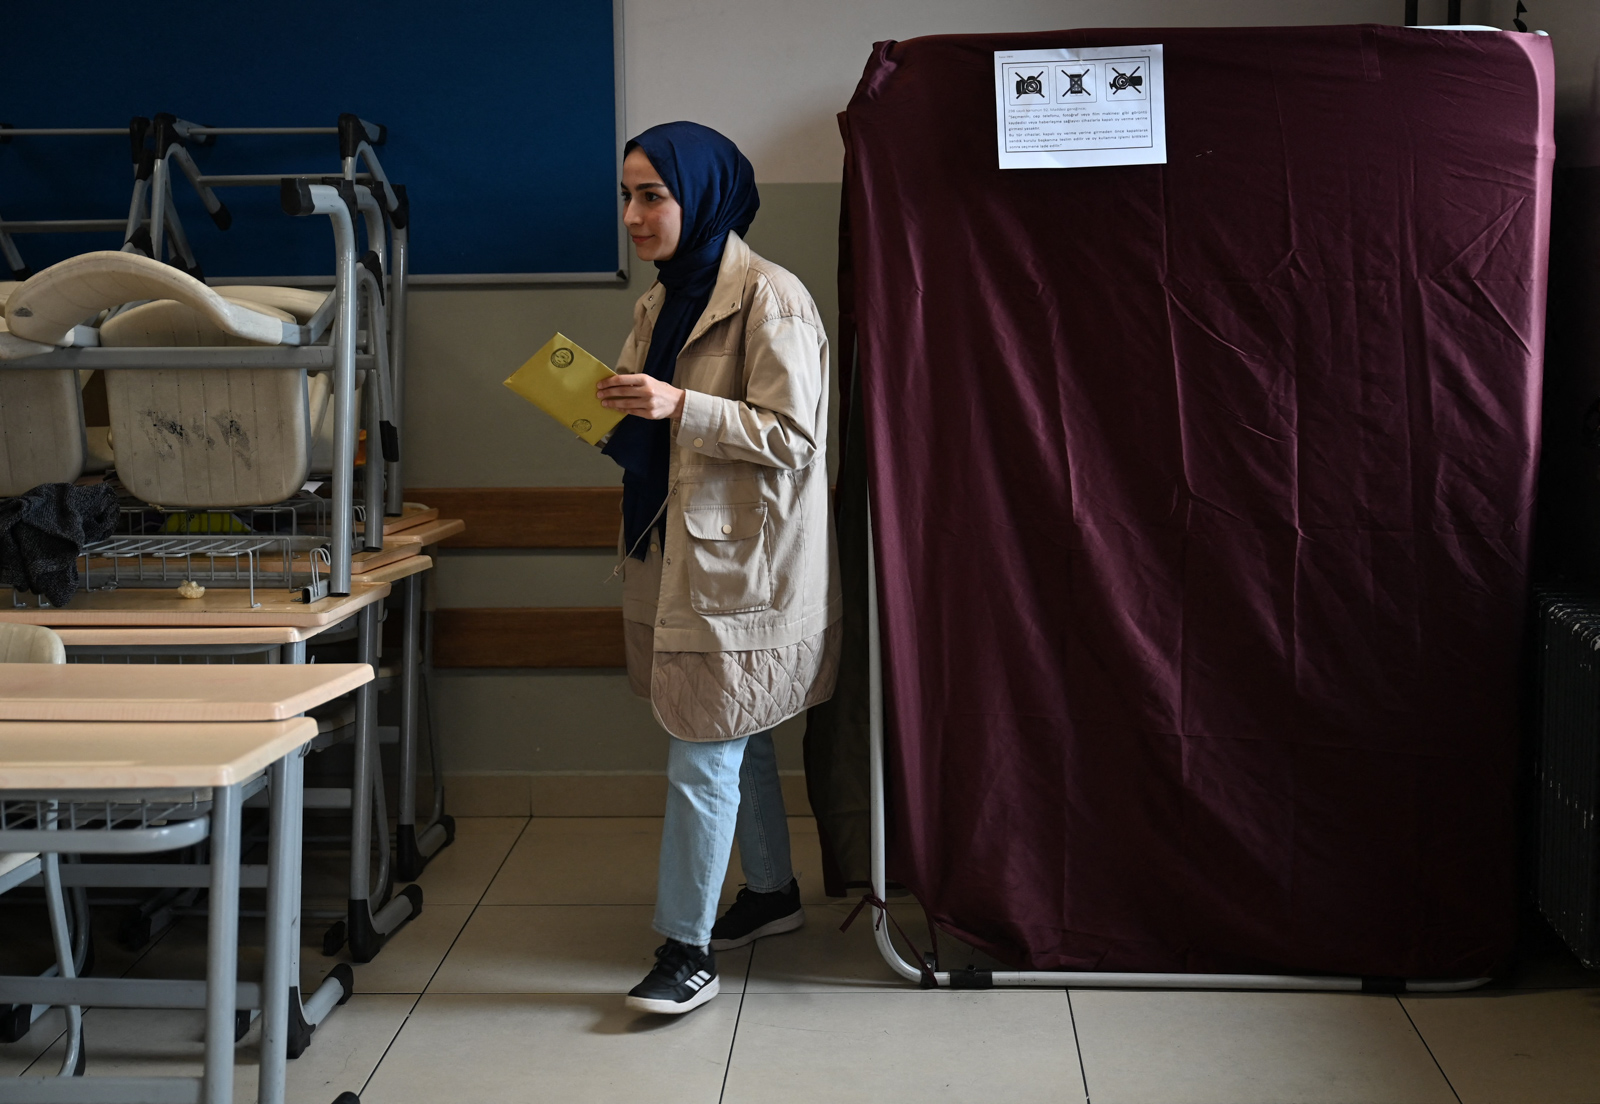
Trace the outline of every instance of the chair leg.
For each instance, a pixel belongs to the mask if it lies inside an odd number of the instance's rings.
[[[351,849],[350,892],[344,938],[348,940],[352,959],[358,963],[370,962],[396,930],[422,911],[422,889],[411,884],[392,900],[386,900],[392,885],[386,818],[382,790],[382,775],[376,740],[376,698],[372,682],[357,689],[355,761],[351,787]],[[378,605],[372,603],[358,614],[358,644],[361,660],[378,667]],[[370,862],[373,843],[377,843],[381,862],[376,888],[373,884]],[[375,823],[378,839],[373,839]],[[332,940],[325,940],[324,951]]]
[[[41,856],[41,869],[51,930],[60,976],[67,979],[76,977],[72,932],[66,916],[66,904],[61,881],[58,854],[50,852]],[[75,1005],[65,1007],[67,1022],[67,1045],[60,1072],[61,1076],[81,1076],[85,1066],[81,1009]]]

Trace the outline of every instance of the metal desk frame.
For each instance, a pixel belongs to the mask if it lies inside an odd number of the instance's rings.
[[[263,981],[258,985],[237,981],[241,813],[245,792],[261,783],[261,777],[211,789],[209,807],[196,817],[168,824],[119,830],[62,828],[58,822],[43,828],[16,830],[0,827],[0,848],[54,853],[92,851],[132,854],[173,850],[210,838],[212,858],[208,873],[211,905],[208,918],[207,970],[204,982],[154,979],[0,977],[0,999],[19,1003],[142,1008],[203,1008],[207,1016],[203,1078],[60,1077],[0,1079],[0,1104],[232,1104],[236,1009],[262,1009],[259,1103],[282,1104],[286,1079],[291,1003],[298,981],[293,972],[299,932],[300,862],[304,744],[275,761],[266,773],[271,796],[267,896],[267,939]],[[102,798],[98,791],[39,791],[39,799],[57,803]],[[144,791],[159,801],[163,791]]]

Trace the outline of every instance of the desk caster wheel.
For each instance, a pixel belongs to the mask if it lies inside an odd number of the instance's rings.
[[[337,955],[346,942],[346,922],[341,920],[333,923],[324,934],[322,948],[323,956],[332,957]]]
[[[237,1009],[235,1013],[234,1036],[235,1043],[240,1042],[248,1032],[252,1021],[252,1014],[250,1009]]]

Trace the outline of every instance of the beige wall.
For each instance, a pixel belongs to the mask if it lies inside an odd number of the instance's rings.
[[[1401,21],[1402,0],[900,0],[626,0],[628,131],[688,117],[723,130],[749,154],[755,166],[764,204],[750,236],[753,248],[798,273],[831,322],[836,313],[834,286],[841,150],[834,115],[846,105],[874,40],[939,33],[1035,30],[1084,26],[1270,25]],[[405,432],[409,486],[602,485],[618,482],[617,468],[505,391],[499,383],[557,328],[608,362],[614,358],[627,329],[633,300],[651,282],[653,267],[635,263],[631,288],[423,289],[413,293]],[[447,743],[448,769],[465,772],[660,771],[665,741],[643,704],[628,697],[622,677],[613,673],[531,671],[438,674],[436,702]],[[442,606],[615,605],[617,594],[601,583],[611,564],[605,553],[455,552],[442,556],[433,593]],[[1564,136],[1580,136],[1592,97],[1600,18],[1598,0],[1528,0],[1530,26],[1550,28],[1556,39]],[[1509,27],[1516,0],[1465,0],[1464,20]],[[798,724],[790,724],[780,742],[783,766],[798,769]],[[1421,0],[1423,22],[1443,22],[1446,0]]]

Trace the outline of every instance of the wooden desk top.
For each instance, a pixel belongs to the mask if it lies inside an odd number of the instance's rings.
[[[407,502],[403,504],[403,514],[398,517],[385,516],[383,524],[383,530],[385,537],[436,519],[440,510],[419,503]],[[355,532],[364,533],[364,524],[358,521],[355,526]]]
[[[256,589],[259,608],[249,608],[248,589],[210,588],[198,600],[180,597],[174,589],[123,588],[112,591],[80,592],[66,609],[14,609],[0,604],[0,622],[18,622],[55,627],[112,626],[135,627],[177,626],[198,627],[254,626],[328,627],[345,619],[363,607],[386,597],[391,589],[387,583],[352,583],[352,593],[345,597],[331,597],[308,605],[292,601],[286,589]]]
[[[308,640],[325,631],[330,626],[317,626],[304,628],[289,626],[234,626],[213,628],[195,627],[58,627],[54,630],[67,647],[80,646],[229,645],[265,645],[294,643]]]
[[[430,556],[411,556],[366,573],[352,576],[353,583],[357,580],[368,583],[386,583],[391,584],[405,578],[431,569],[435,563]]]
[[[124,789],[208,787],[241,783],[317,735],[315,719],[300,717],[287,720],[249,723],[113,723],[24,721],[0,722],[0,790],[73,789]]]
[[[405,529],[400,535],[419,539],[423,547],[431,546],[462,532],[466,529],[464,521],[452,518],[441,518]]]
[[[0,721],[244,722],[288,719],[372,680],[372,667],[359,663],[322,664],[240,664],[210,665],[168,664],[0,664]]]
[[[409,532],[396,535],[384,535],[382,549],[366,551],[359,540],[355,542],[357,550],[351,556],[352,576],[358,576],[368,574],[386,565],[421,553],[424,545]],[[304,558],[293,560],[293,571],[306,574],[310,569],[310,561]]]

